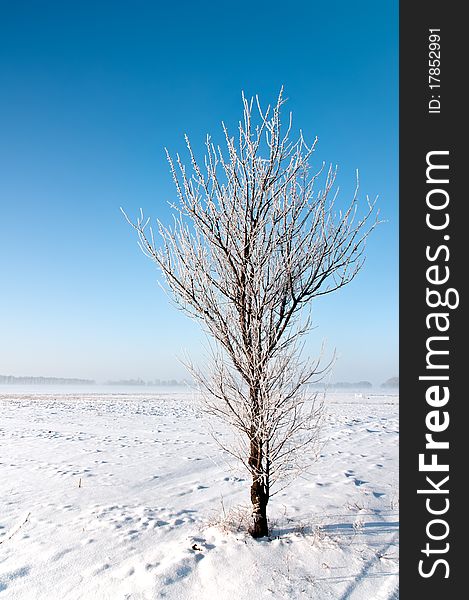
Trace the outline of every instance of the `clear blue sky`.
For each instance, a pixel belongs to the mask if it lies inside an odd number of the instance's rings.
[[[381,382],[397,373],[398,249],[398,3],[369,1],[211,2],[103,1],[61,2],[0,2],[0,374],[88,377],[103,381],[109,378],[183,378],[185,371],[175,358],[186,350],[196,362],[201,356],[202,337],[197,326],[171,306],[157,284],[158,273],[154,265],[139,252],[134,235],[118,210],[121,205],[132,215],[141,207],[155,219],[169,220],[167,201],[175,197],[163,150],[165,145],[173,152],[183,149],[182,133],[187,132],[198,149],[207,132],[218,134],[222,119],[233,129],[241,113],[240,93],[258,94],[264,104],[273,101],[283,83],[296,126],[310,139],[319,136],[318,161],[338,163],[342,199],[347,199],[354,185],[355,169],[359,168],[362,194],[380,195],[381,215],[385,220],[368,244],[368,260],[360,276],[348,287],[315,303],[312,310],[316,328],[310,335],[306,349],[313,356],[326,339],[326,355],[336,348],[339,356],[332,379]]]

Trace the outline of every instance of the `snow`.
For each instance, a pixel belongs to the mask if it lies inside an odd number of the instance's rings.
[[[230,462],[207,432],[206,422],[194,395],[184,389],[167,392],[97,393],[0,393],[0,585],[0,598],[17,599],[188,599],[308,598],[350,600],[398,599],[398,396],[390,394],[329,393],[326,401],[327,415],[320,457],[311,470],[271,499],[269,512],[273,527],[271,538],[255,541],[241,529],[249,499],[249,482],[246,473],[230,469]]]

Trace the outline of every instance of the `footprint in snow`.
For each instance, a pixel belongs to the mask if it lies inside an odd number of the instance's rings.
[[[354,482],[355,486],[359,487],[363,485],[364,484],[369,483],[366,481],[358,479],[354,479]]]
[[[169,522],[162,520],[156,520],[153,525],[154,530],[155,528],[164,526],[169,525]]]

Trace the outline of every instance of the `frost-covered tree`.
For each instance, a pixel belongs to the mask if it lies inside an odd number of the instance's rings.
[[[312,174],[310,163],[317,141],[307,145],[301,133],[294,141],[290,140],[292,122],[291,113],[285,127],[281,121],[281,108],[285,101],[281,91],[275,106],[262,109],[257,98],[249,101],[243,96],[244,113],[236,137],[231,137],[223,123],[226,146],[225,152],[207,137],[204,166],[198,162],[186,135],[191,167],[187,170],[178,154],[175,161],[167,154],[178,199],[173,205],[175,217],[172,227],[158,222],[159,244],[142,212],[135,223],[129,221],[137,232],[141,248],[158,266],[177,306],[201,323],[213,341],[211,367],[203,372],[192,369],[203,390],[208,411],[233,426],[238,435],[239,444],[223,446],[243,462],[251,475],[252,537],[268,535],[267,505],[277,483],[297,471],[318,435],[323,404],[309,394],[307,385],[322,372],[319,362],[301,359],[302,338],[310,329],[309,307],[313,298],[334,292],[352,281],[363,265],[365,240],[376,224],[374,205],[368,201],[363,217],[357,218],[357,186],[351,202],[343,212],[336,210],[335,169],[322,167]],[[315,191],[315,181],[323,179],[322,189]]]

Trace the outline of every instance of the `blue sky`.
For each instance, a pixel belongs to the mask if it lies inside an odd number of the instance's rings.
[[[274,101],[282,83],[297,127],[310,139],[319,136],[317,160],[339,164],[338,181],[344,201],[349,198],[359,168],[362,195],[378,196],[381,215],[385,221],[369,241],[365,268],[350,286],[313,304],[314,329],[308,339],[307,352],[314,356],[326,339],[326,356],[336,349],[339,356],[332,379],[382,381],[398,373],[398,249],[398,2],[224,2],[46,2],[0,2],[0,374],[87,377],[102,381],[112,378],[183,378],[186,372],[175,358],[187,351],[195,361],[201,360],[203,339],[197,325],[173,308],[157,284],[158,273],[154,265],[139,252],[134,235],[118,210],[121,205],[132,215],[142,206],[147,214],[164,221],[170,218],[167,202],[175,197],[163,150],[183,151],[183,132],[188,133],[197,150],[208,132],[218,136],[222,119],[233,130],[241,114],[241,89],[248,95],[258,94],[264,104]]]

